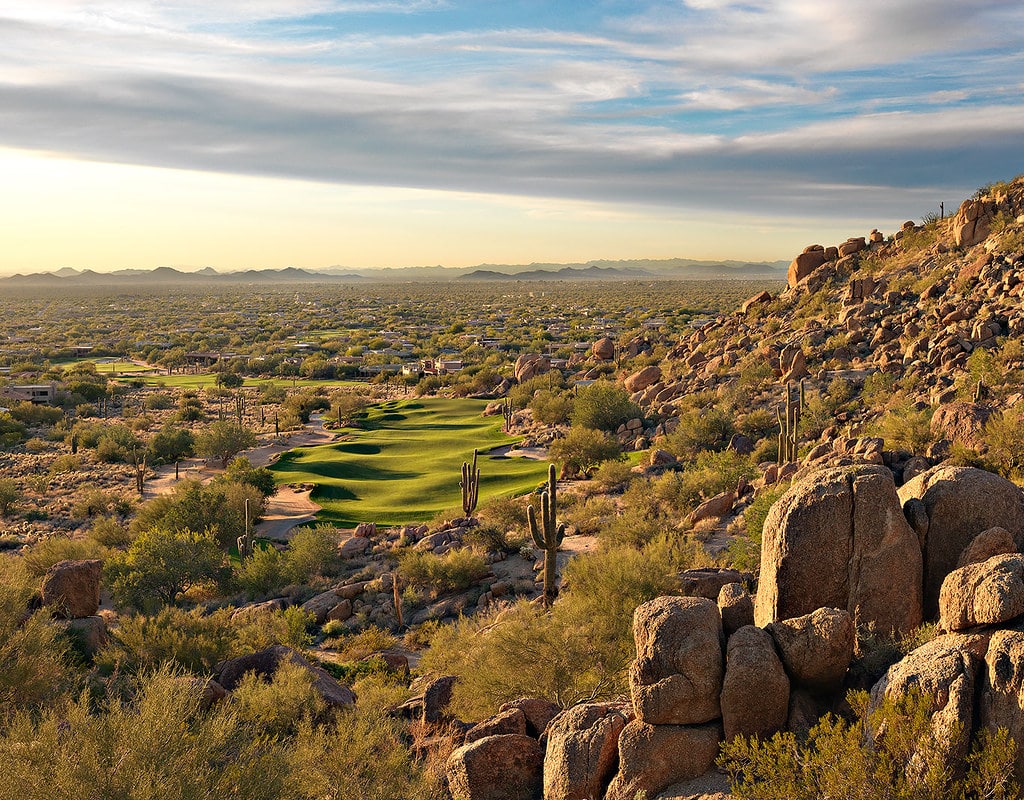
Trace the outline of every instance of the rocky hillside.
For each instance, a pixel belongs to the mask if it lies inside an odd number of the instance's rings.
[[[786,385],[801,382],[804,405],[798,439],[801,453],[817,459],[845,452],[851,438],[872,430],[890,411],[917,412],[937,408],[931,427],[932,450],[915,455],[944,458],[953,444],[985,450],[977,434],[992,413],[1012,408],[1023,399],[1019,369],[1024,363],[1024,306],[1024,176],[985,189],[963,203],[954,216],[917,225],[909,221],[889,237],[876,230],[834,246],[810,245],[790,263],[788,287],[776,296],[764,291],[749,299],[736,313],[701,324],[677,343],[662,362],[624,377],[624,384],[652,420],[671,423],[695,405],[708,407],[728,395],[736,423],[751,414],[769,412],[773,421],[785,402]],[[889,442],[907,451],[909,442]]]

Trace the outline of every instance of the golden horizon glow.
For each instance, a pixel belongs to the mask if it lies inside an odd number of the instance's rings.
[[[434,265],[463,267],[487,264],[576,263],[597,259],[619,260],[680,258],[763,261],[788,259],[808,242],[829,234],[838,242],[857,231],[828,231],[822,222],[686,213],[658,207],[420,189],[352,186],[259,176],[246,176],[79,160],[58,155],[0,148],[0,169],[6,189],[0,202],[0,274],[52,271],[64,267],[101,271],[166,266],[195,270],[209,265],[220,271],[293,266],[313,269],[340,266],[355,269]]]

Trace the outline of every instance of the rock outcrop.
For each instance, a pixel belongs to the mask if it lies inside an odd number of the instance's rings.
[[[661,597],[638,606],[634,615],[633,627],[637,656],[630,669],[630,686],[634,706],[639,720],[652,725],[689,725],[709,722],[720,717],[719,697],[723,675],[722,634],[721,618],[716,603],[705,598]]]
[[[581,704],[562,712],[551,721],[547,736],[547,746],[544,761],[544,800],[588,800],[602,797],[618,767],[618,739],[628,721],[629,710],[620,706],[604,704]]]
[[[721,696],[722,719],[725,739],[729,740],[736,736],[767,738],[784,728],[787,722],[790,693],[790,683],[776,650],[771,636],[762,629],[750,625],[739,629],[728,640],[725,674]]]
[[[841,686],[853,657],[856,640],[856,633],[852,619],[848,613],[840,609],[820,608],[810,614],[795,618],[774,622],[766,628],[774,640],[787,673],[796,685],[821,693],[835,692]]]
[[[612,781],[605,796],[605,800],[634,800],[641,791],[650,798],[674,783],[703,775],[713,766],[722,738],[722,729],[719,723],[694,726],[672,725],[650,725],[638,719],[625,726],[619,738],[619,770]]]
[[[1024,492],[1017,486],[995,474],[969,467],[938,466],[916,477],[899,489],[899,498],[906,508],[911,501],[916,501],[918,510],[917,516],[923,526],[924,610],[926,618],[934,619],[938,612],[939,593],[944,579],[957,565],[960,555],[976,536],[994,527],[1002,527],[1010,533],[1018,548],[1024,540]]]
[[[865,466],[856,468],[836,468],[817,471],[792,487],[770,510],[764,526],[762,542],[761,575],[755,606],[755,621],[763,626],[775,620],[801,616],[823,607],[845,609],[863,624],[873,624],[881,630],[908,632],[921,624],[922,560],[919,539],[903,515],[891,472],[883,467]]]
[[[67,560],[58,562],[48,569],[43,580],[41,592],[43,605],[51,610],[54,615],[67,619],[78,619],[97,615],[100,599],[100,586],[103,561],[92,559],[90,560]]]
[[[539,800],[541,794],[544,753],[538,742],[530,736],[512,734],[489,736],[456,749],[449,758],[446,769],[450,789],[453,795],[464,800]]]
[[[939,596],[939,628],[946,631],[961,631],[981,625],[996,625],[1010,621],[1024,614],[1024,555],[1018,554],[995,555],[984,562],[970,564],[954,570],[944,579]]]

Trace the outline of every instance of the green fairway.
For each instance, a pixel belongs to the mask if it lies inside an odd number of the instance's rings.
[[[493,496],[521,494],[532,490],[544,479],[548,463],[517,458],[491,457],[483,453],[515,441],[501,431],[502,417],[481,417],[486,402],[460,399],[421,399],[405,401],[392,401],[371,407],[362,430],[347,429],[348,439],[332,444],[289,451],[272,468],[278,483],[316,483],[312,499],[324,508],[317,518],[347,528],[364,521],[389,525],[429,521],[434,515],[461,506],[460,478],[462,461],[471,460],[474,447],[481,452],[478,462],[481,473],[480,503]]]

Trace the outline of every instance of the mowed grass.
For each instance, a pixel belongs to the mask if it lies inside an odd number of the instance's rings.
[[[519,458],[490,457],[484,454],[494,448],[517,441],[501,432],[502,417],[481,417],[486,402],[461,399],[419,399],[387,402],[371,407],[362,429],[347,429],[347,439],[333,444],[292,450],[284,454],[272,468],[278,483],[316,483],[311,498],[323,508],[317,519],[347,528],[364,521],[390,525],[428,521],[442,512],[458,508],[461,514],[461,464],[472,459],[473,448],[479,449],[478,465],[481,472],[480,505],[493,496],[522,494],[534,490],[546,475],[547,463]]]

